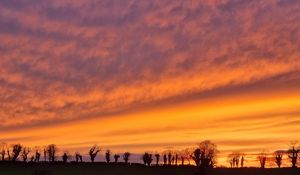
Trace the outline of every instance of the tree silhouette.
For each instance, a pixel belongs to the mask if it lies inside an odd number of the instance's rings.
[[[145,165],[146,165],[150,166],[153,160],[152,156],[153,155],[146,152],[142,157],[144,164]]]
[[[68,160],[70,156],[66,153],[64,153],[62,157],[63,162],[66,163],[67,163]]]
[[[261,168],[263,168],[264,169],[266,164],[267,158],[267,154],[263,152],[261,153],[257,156],[257,158],[259,161]]]
[[[296,146],[296,143],[292,143],[288,151],[287,150],[288,158],[290,159],[292,166],[292,168],[297,168],[297,160],[299,156],[300,148]]]
[[[228,160],[230,164],[231,168],[238,168],[240,163],[241,158],[241,154],[239,152],[235,152],[233,153],[228,155]]]
[[[278,150],[274,152],[274,160],[276,164],[278,167],[279,168],[281,168],[283,155],[284,155],[285,151],[279,150]]]
[[[54,162],[56,158],[57,146],[55,144],[51,144],[47,146],[46,154],[47,152],[48,154],[49,163],[50,162]]]
[[[44,155],[44,160],[46,163],[47,159],[47,147],[45,146],[43,151]]]
[[[165,154],[164,153],[163,158],[164,165],[167,165],[167,155]]]
[[[213,168],[215,166],[216,162],[216,156],[219,151],[218,150],[216,144],[215,144],[208,140],[205,140],[199,144],[199,148],[201,153],[201,162],[200,166],[204,167],[205,168]]]
[[[89,154],[92,164],[94,162],[95,158],[100,151],[101,149],[96,145],[95,145],[90,149]]]
[[[192,158],[194,161],[195,162],[196,166],[200,166],[201,156],[201,151],[198,147],[194,152],[192,156]]]
[[[109,150],[107,150],[105,156],[107,164],[108,163],[110,163],[110,161],[111,151]]]
[[[39,162],[40,160],[41,153],[40,155],[39,150],[40,149],[36,148],[35,153],[34,163],[35,162]]]
[[[19,144],[15,144],[17,145],[13,145],[13,148],[12,153],[13,153],[12,157],[12,161],[15,162],[20,154],[22,150],[22,146]]]
[[[172,153],[170,151],[168,154],[168,165],[171,165],[172,163]]]
[[[155,154],[156,160],[156,164],[158,167],[159,164],[160,154]]]
[[[75,153],[76,162],[80,162],[78,161],[82,162],[82,155],[78,152]]]
[[[117,163],[119,158],[120,158],[120,155],[116,154],[114,156],[115,163]]]
[[[4,161],[5,161],[6,149],[6,143],[2,142],[1,145],[0,149],[2,150],[0,150],[1,156],[1,160]]]
[[[28,155],[30,152],[30,148],[28,147],[23,147],[22,152],[22,157],[24,162],[26,162],[28,157]]]
[[[131,154],[129,152],[125,152],[123,155],[123,157],[125,164],[127,164],[129,160],[129,158]]]

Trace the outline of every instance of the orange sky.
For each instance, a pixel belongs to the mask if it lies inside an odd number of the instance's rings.
[[[96,142],[104,149],[109,148],[117,152],[129,151],[139,153],[146,151],[162,151],[168,149],[180,149],[193,146],[205,139],[209,139],[216,143],[221,151],[218,165],[226,165],[226,154],[236,150],[250,154],[262,151],[272,152],[278,149],[287,149],[290,141],[299,140],[300,122],[300,27],[299,21],[300,3],[295,0],[262,0],[254,1],[232,0],[184,0],[146,1],[124,0],[120,1],[46,0],[42,2],[33,0],[22,1],[0,1],[0,142],[19,143],[30,146],[54,143],[62,149],[72,152],[76,150],[85,151]],[[250,159],[248,165],[259,165]]]

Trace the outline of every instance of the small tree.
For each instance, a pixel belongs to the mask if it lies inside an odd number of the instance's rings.
[[[129,158],[131,154],[129,152],[125,152],[123,156],[123,157],[125,164],[127,164],[129,160]]]
[[[41,155],[39,151],[39,149],[40,148],[36,147],[35,154],[34,162],[39,162],[40,161],[40,157]]]
[[[266,164],[267,158],[267,154],[263,152],[261,153],[257,156],[257,158],[259,161],[261,168],[263,168],[264,169]]]
[[[292,168],[297,168],[297,160],[299,156],[300,148],[296,146],[296,143],[292,143],[289,150],[287,152],[289,160],[290,159],[292,166]]]
[[[46,153],[48,153],[48,156],[49,162],[54,162],[56,158],[57,146],[55,144],[51,144],[47,146]]]
[[[167,165],[167,155],[165,154],[164,153],[163,158],[164,165]]]
[[[144,164],[150,166],[153,160],[152,158],[152,154],[150,154],[146,152],[142,157]]]
[[[12,153],[13,153],[12,157],[12,161],[15,162],[20,154],[22,150],[22,146],[19,144],[15,144],[17,145],[13,145],[13,148]]]
[[[105,155],[106,159],[106,162],[109,163],[110,163],[110,161],[111,151],[109,150],[107,150]]]
[[[22,157],[24,162],[26,162],[28,158],[28,154],[30,153],[30,148],[28,147],[23,147],[22,152]]]
[[[119,158],[120,158],[120,155],[116,154],[114,156],[115,163],[117,163]]]
[[[283,155],[284,155],[285,151],[279,150],[278,150],[274,152],[274,160],[276,164],[278,167],[279,168],[281,168]]]
[[[76,162],[80,162],[78,161],[82,162],[82,155],[78,152],[75,153]]]
[[[89,153],[92,164],[94,162],[95,158],[100,151],[101,149],[96,145],[95,145],[90,149]]]
[[[158,167],[159,164],[160,154],[155,154],[156,160],[156,164]]]
[[[64,153],[62,157],[63,162],[66,163],[67,163],[67,162],[69,158],[68,154],[66,153]]]

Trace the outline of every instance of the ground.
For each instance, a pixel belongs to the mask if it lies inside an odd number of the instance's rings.
[[[0,162],[0,175],[193,175],[197,174],[197,168],[193,167],[186,166],[182,167],[183,166],[171,167],[165,166],[155,167],[157,166],[148,167],[141,165],[136,164],[134,165],[115,164],[95,163],[94,164],[88,163],[82,163],[78,164],[74,163],[69,163],[65,164],[61,163],[50,164],[46,163],[45,164],[15,163],[14,164],[6,162],[6,163]],[[270,169],[250,168],[235,169],[227,168],[214,168],[210,174],[211,175],[300,175],[300,169],[296,169],[284,168],[280,169],[274,168]]]

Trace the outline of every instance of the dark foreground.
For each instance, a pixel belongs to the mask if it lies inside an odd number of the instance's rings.
[[[0,163],[0,175],[193,175],[197,174],[197,168],[189,166],[177,166],[167,167],[163,166],[157,167],[156,166],[150,167],[146,167],[142,165],[137,164],[133,165],[115,164],[95,163],[96,164],[84,163],[78,163],[80,164],[73,163],[65,164],[61,163],[49,164],[34,164],[26,163],[28,164],[18,163]],[[276,169],[243,168],[242,169],[216,168],[209,175],[300,175],[300,169],[292,169],[288,168]]]

